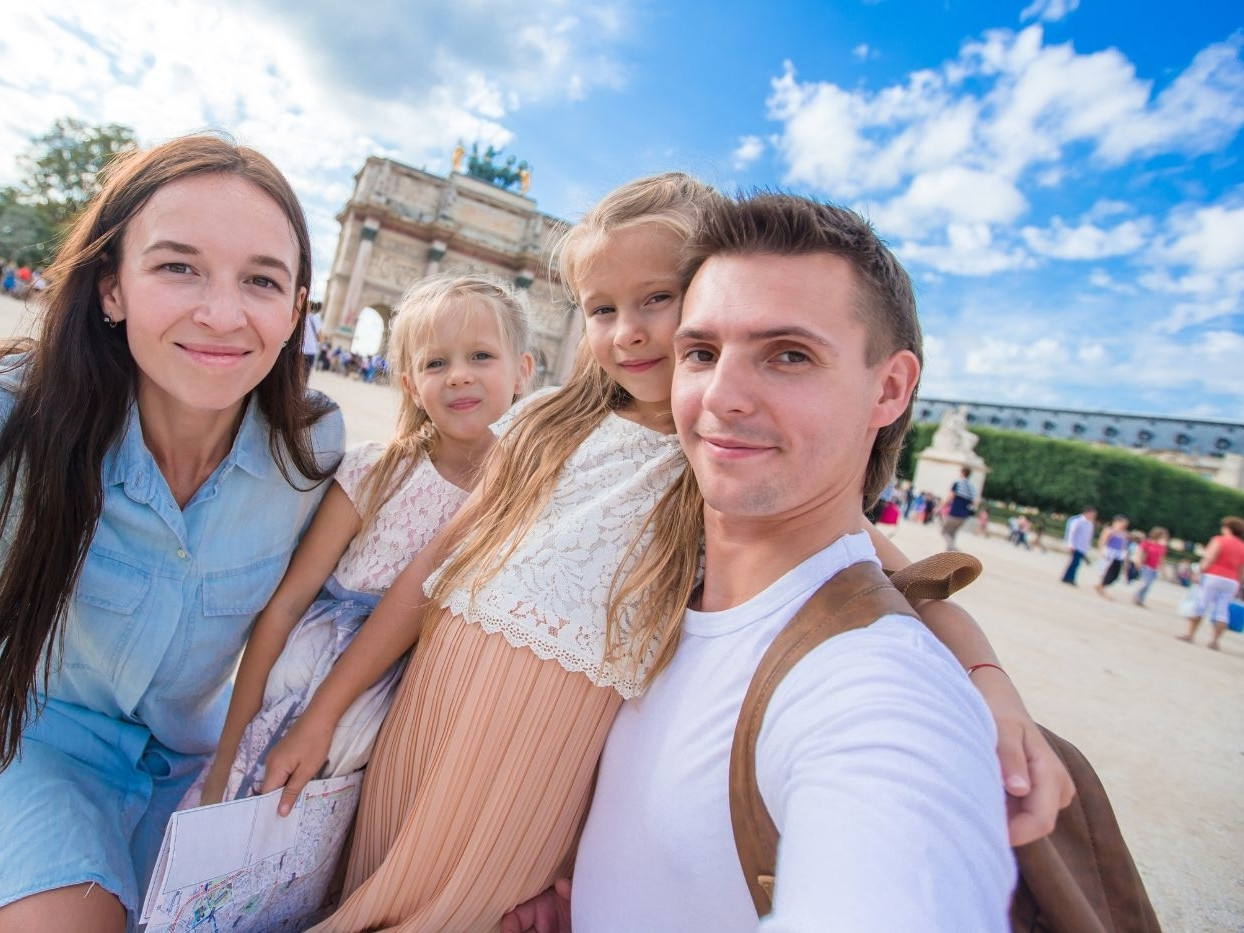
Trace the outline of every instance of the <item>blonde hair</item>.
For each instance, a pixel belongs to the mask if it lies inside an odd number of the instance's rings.
[[[610,412],[627,407],[632,397],[598,365],[585,341],[580,340],[570,377],[558,392],[533,403],[515,419],[503,441],[492,450],[483,475],[489,493],[453,519],[453,531],[464,531],[462,545],[445,565],[432,591],[429,605],[443,604],[452,590],[469,581],[472,596],[504,566],[550,496],[565,462]],[[611,192],[562,238],[557,248],[558,266],[571,301],[578,305],[592,257],[620,230],[651,226],[673,233],[685,242],[694,234],[703,205],[719,196],[709,187],[682,173],[668,173],[635,180]],[[659,657],[672,656],[673,644],[665,650],[671,627],[676,635],[681,610],[624,634],[620,616],[633,595],[642,596],[644,588],[621,572],[638,546],[638,535],[614,578],[607,614],[605,662],[630,659],[637,666],[643,649],[654,643]],[[639,533],[655,526],[658,539],[667,534],[665,520],[654,521],[672,495],[670,490]],[[699,544],[698,533],[691,549],[688,595],[694,580]],[[686,522],[702,522],[702,515],[685,516]],[[668,594],[662,594],[662,605],[677,601]],[[678,509],[677,524],[683,521],[682,509]]]
[[[386,355],[393,380],[413,373],[421,366],[439,325],[454,318],[466,325],[476,314],[490,315],[497,325],[505,346],[517,359],[530,350],[530,314],[526,297],[501,278],[488,275],[441,274],[423,279],[411,286],[396,305]],[[433,455],[438,438],[436,426],[408,391],[401,390],[396,435],[360,485],[361,530],[367,529],[383,506],[400,487],[423,457]]]

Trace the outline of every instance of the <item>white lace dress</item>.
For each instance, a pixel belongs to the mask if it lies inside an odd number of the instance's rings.
[[[341,907],[315,930],[492,930],[507,909],[543,890],[566,867],[591,792],[592,776],[608,729],[623,697],[637,695],[648,659],[641,649],[638,666],[603,666],[605,606],[615,573],[648,514],[686,464],[676,440],[611,414],[567,461],[547,505],[499,573],[471,598],[468,589],[454,591],[427,627],[401,683],[367,770]]]
[[[244,731],[222,799],[230,800],[256,793],[261,787],[266,755],[307,706],[313,694],[396,577],[460,507],[469,494],[443,478],[425,457],[381,508],[371,526],[351,542],[322,593],[294,627],[266,682],[262,709]],[[405,661],[399,661],[353,703],[336,727],[322,777],[346,774],[366,764]],[[334,478],[361,513],[359,496],[364,479],[383,453],[384,445],[370,442],[347,451]],[[198,803],[202,777],[185,797],[190,806]]]

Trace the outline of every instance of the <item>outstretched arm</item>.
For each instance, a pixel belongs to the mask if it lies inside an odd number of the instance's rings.
[[[278,810],[282,816],[288,815],[303,788],[319,772],[327,758],[332,737],[338,723],[355,699],[370,686],[417,641],[426,601],[422,585],[439,562],[434,558],[441,553],[443,528],[400,574],[316,691],[304,712],[267,756],[262,794],[284,786]]]
[[[242,657],[217,751],[207,774],[200,801],[201,805],[220,802],[244,730],[261,708],[266,681],[293,628],[312,603],[359,529],[360,518],[348,496],[337,482],[333,480],[295,552],[280,584],[254,625]]]
[[[995,722],[998,739],[997,750],[1008,806],[1008,826],[1012,845],[1022,845],[1047,835],[1053,828],[1059,811],[1069,803],[1075,791],[1069,774],[1032,719],[1014,685],[999,665],[998,657],[978,624],[963,608],[950,601],[926,601],[916,607],[926,625],[966,669],[973,669],[969,677],[988,705]],[[899,569],[911,563],[894,544],[869,526],[872,539],[883,566],[889,570]]]

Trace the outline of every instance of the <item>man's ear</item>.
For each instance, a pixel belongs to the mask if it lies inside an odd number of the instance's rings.
[[[904,349],[897,351],[881,364],[878,370],[878,394],[870,426],[878,428],[888,426],[898,419],[907,408],[918,383],[921,369],[919,361],[913,352]]]

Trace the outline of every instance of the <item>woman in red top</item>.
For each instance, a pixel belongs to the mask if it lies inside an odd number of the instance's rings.
[[[1139,547],[1143,557],[1140,568],[1141,586],[1133,598],[1136,605],[1144,606],[1146,596],[1157,577],[1166,554],[1169,534],[1166,528],[1158,526],[1151,529],[1146,539],[1140,542]]]
[[[1228,515],[1222,521],[1221,534],[1212,538],[1206,547],[1201,563],[1201,579],[1196,597],[1195,614],[1188,617],[1189,627],[1187,634],[1178,636],[1181,640],[1190,642],[1205,613],[1210,610],[1214,631],[1208,647],[1219,651],[1219,640],[1227,625],[1229,604],[1239,591],[1244,564],[1244,519]]]

